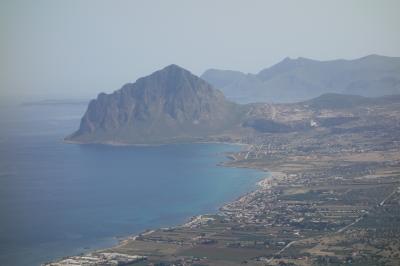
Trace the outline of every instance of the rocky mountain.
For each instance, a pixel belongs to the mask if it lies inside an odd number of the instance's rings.
[[[170,65],[146,77],[140,78],[134,83],[126,84],[120,89],[110,94],[101,93],[95,100],[90,101],[86,112],[81,120],[80,129],[65,139],[68,141],[82,143],[144,144],[185,141],[189,141],[219,134],[233,128],[238,125],[241,116],[243,107],[227,101],[221,92],[215,89],[205,81],[176,65]]]
[[[293,59],[287,58],[277,64],[263,70],[256,74],[247,74],[237,71],[232,71],[212,69],[206,71],[201,77],[222,91],[228,99],[241,103],[260,102],[293,102],[306,100],[320,95],[326,93],[335,93],[350,94],[373,97],[396,94],[400,94],[400,57],[388,57],[376,55],[370,55],[365,57],[353,60],[342,60],[320,61],[303,58]]]

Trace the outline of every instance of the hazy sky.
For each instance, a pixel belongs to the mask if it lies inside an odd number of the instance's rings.
[[[100,91],[109,92],[167,65],[173,63],[180,65],[199,75],[208,68],[236,69],[246,72],[256,72],[281,60],[285,57],[306,57],[323,60],[340,58],[351,59],[374,53],[391,56],[400,56],[400,1],[368,0],[303,1],[201,0],[197,1],[181,0],[138,1],[64,0],[0,0],[0,96],[1,100],[16,99],[20,100],[58,98],[94,98]]]

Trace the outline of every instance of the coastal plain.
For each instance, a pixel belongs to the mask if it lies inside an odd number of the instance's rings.
[[[250,112],[254,118],[252,126],[258,130],[243,136],[234,135],[221,138],[211,137],[204,140],[236,142],[248,144],[242,151],[226,154],[231,160],[223,166],[254,168],[270,172],[270,176],[261,181],[257,189],[220,208],[219,212],[194,217],[185,224],[176,227],[156,229],[122,240],[118,246],[72,258],[77,264],[88,265],[145,265],[367,265],[398,265],[400,261],[400,146],[400,102],[397,97],[378,98],[371,100],[352,98],[351,104],[332,104],[331,97],[335,98],[334,103],[344,103],[349,100],[349,96],[330,95],[302,103],[274,105],[266,104],[255,105]],[[119,254],[123,256],[136,256],[137,260],[124,262],[107,260],[103,254]],[[64,259],[47,265],[67,265]],[[88,258],[97,259],[98,264],[90,264],[90,260],[85,262]]]

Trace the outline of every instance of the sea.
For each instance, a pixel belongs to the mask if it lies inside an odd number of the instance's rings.
[[[268,174],[252,169],[223,167],[218,164],[227,161],[226,153],[243,149],[239,145],[216,144],[180,144],[156,146],[118,146],[65,144],[63,138],[78,128],[80,120],[86,108],[86,104],[31,104],[25,105],[0,107],[0,265],[37,265],[66,256],[75,255],[117,244],[121,238],[155,228],[174,226],[185,222],[194,215],[217,212],[219,207],[256,188],[256,182]]]

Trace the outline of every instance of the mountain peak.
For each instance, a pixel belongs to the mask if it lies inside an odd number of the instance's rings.
[[[219,132],[226,126],[226,122],[231,120],[233,104],[226,101],[222,93],[214,88],[207,82],[179,66],[172,64],[145,77],[140,78],[134,84],[127,84],[121,89],[111,94],[100,94],[97,99],[91,101],[85,114],[82,119],[79,130],[66,139],[83,143],[98,142],[102,143],[117,142],[137,144],[162,142],[172,140],[187,139],[195,137],[199,138]]]
[[[200,78],[189,71],[175,64],[171,64],[147,76],[141,78],[136,81],[135,90],[134,88],[136,94],[143,90],[150,91],[153,93],[157,92],[162,94],[165,93],[171,93],[174,95],[179,92],[188,91],[186,92],[198,90],[199,88],[208,89],[212,87],[209,83]],[[132,91],[132,88],[128,89]]]
[[[191,72],[180,66],[175,64],[171,64],[161,69],[156,71],[150,75],[144,78],[150,77],[154,75],[166,75],[170,76],[189,75],[194,76]]]
[[[180,66],[176,64],[172,64],[168,65],[162,69],[158,71],[177,71],[177,70],[181,71],[185,71],[189,72],[189,71]]]

